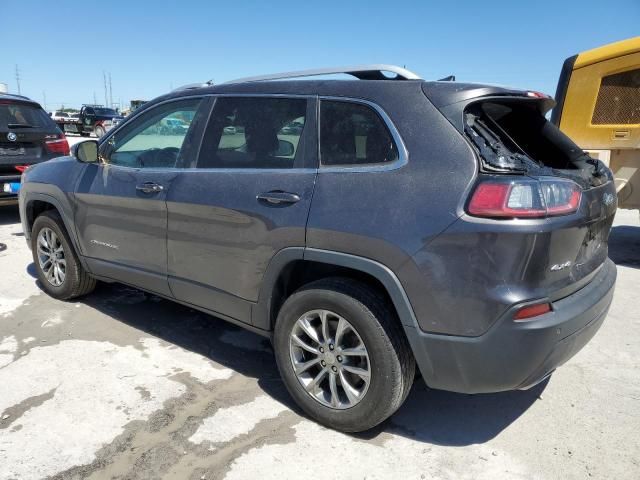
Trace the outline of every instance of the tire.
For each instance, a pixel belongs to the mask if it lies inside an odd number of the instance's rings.
[[[342,278],[330,278],[316,281],[306,285],[290,296],[284,303],[277,317],[273,341],[277,365],[286,387],[293,398],[306,414],[325,426],[344,432],[357,432],[367,430],[384,421],[400,407],[409,393],[415,374],[415,361],[399,321],[391,307],[371,288],[354,280]],[[332,385],[329,371],[317,385],[325,385],[310,394],[302,384],[309,379],[301,380],[294,370],[294,360],[299,366],[311,363],[307,360],[316,358],[317,353],[308,353],[306,348],[298,348],[299,343],[292,340],[292,334],[303,338],[306,345],[314,343],[311,336],[305,336],[306,330],[300,328],[299,320],[313,318],[316,312],[324,312],[329,324],[340,323],[340,317],[350,324],[352,345],[363,343],[368,357],[365,363],[362,356],[358,357],[360,371],[364,371],[366,364],[370,373],[368,387],[363,377],[354,376],[347,369],[354,356],[334,357],[341,348],[336,341],[338,333],[331,334],[332,326],[327,336],[337,344],[329,359],[324,352],[321,357],[324,365],[331,365],[332,371],[337,365],[338,372]],[[346,384],[360,383],[361,396],[358,401],[351,402],[340,376],[346,371],[350,379]],[[322,366],[316,363],[308,378],[313,377]],[[330,345],[331,341],[323,340],[325,345]],[[333,397],[338,397],[339,401],[334,404]],[[350,348],[352,356],[356,348]]]
[[[105,135],[105,131],[103,127],[99,126],[97,126],[94,132],[97,138],[100,138]]]
[[[84,270],[79,261],[60,215],[54,210],[47,210],[37,217],[33,225],[31,239],[33,259],[41,286],[50,296],[62,300],[68,300],[85,295],[94,290],[97,281]],[[63,281],[57,286],[58,277],[49,280],[43,268],[40,256],[43,249],[38,248],[38,243],[41,232],[45,235],[52,231],[56,238],[53,244],[62,248],[62,257],[66,263]],[[44,267],[48,266],[45,261]],[[48,271],[52,271],[50,266]]]

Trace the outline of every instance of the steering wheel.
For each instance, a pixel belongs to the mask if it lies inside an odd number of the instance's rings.
[[[172,167],[175,165],[180,149],[176,147],[167,147],[163,148],[152,148],[145,151],[138,155],[138,159],[141,167]]]

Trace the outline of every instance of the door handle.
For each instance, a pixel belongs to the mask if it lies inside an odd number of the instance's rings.
[[[292,204],[297,202],[301,199],[299,195],[292,193],[280,191],[271,191],[264,193],[260,194],[256,197],[258,200],[267,202],[274,205],[281,204]]]
[[[140,191],[146,194],[157,193],[161,192],[165,188],[161,185],[153,182],[146,182],[136,186],[136,190]]]

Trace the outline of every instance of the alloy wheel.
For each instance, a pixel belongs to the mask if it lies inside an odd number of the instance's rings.
[[[371,365],[366,347],[356,329],[342,316],[327,310],[312,310],[302,315],[293,326],[290,336],[290,358],[297,379],[310,396],[323,405],[335,409],[348,409],[358,404],[365,396],[370,384],[371,376]]]
[[[40,267],[47,281],[53,286],[58,287],[64,283],[66,276],[66,261],[64,249],[61,241],[57,234],[51,229],[45,227],[39,231],[37,239],[37,255]]]

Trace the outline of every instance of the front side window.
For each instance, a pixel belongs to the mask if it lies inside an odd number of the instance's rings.
[[[216,101],[213,113],[205,135],[197,168],[292,168],[301,164],[304,156],[303,135],[305,124],[307,105],[307,99],[289,98],[220,97]]]
[[[146,112],[116,133],[109,139],[110,153],[107,160],[109,164],[138,168],[170,168],[175,167],[201,99],[189,99],[161,105]]]
[[[377,112],[367,105],[352,102],[324,100],[321,102],[320,119],[320,141],[321,163],[326,166],[368,165],[389,163],[398,159],[398,152],[397,147],[387,127]]]

